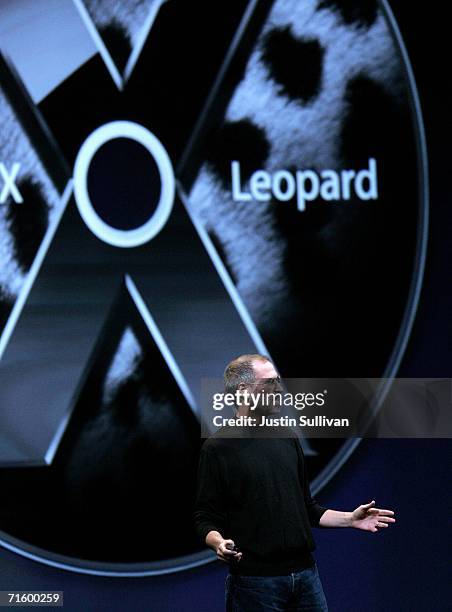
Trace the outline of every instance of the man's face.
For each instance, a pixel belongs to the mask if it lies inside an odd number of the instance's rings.
[[[267,361],[254,361],[253,365],[256,381],[251,387],[250,392],[257,395],[261,395],[262,399],[259,403],[254,412],[262,414],[269,414],[279,413],[281,405],[277,397],[275,398],[272,396],[268,397],[267,394],[275,394],[282,393],[282,389],[279,374],[272,363]]]

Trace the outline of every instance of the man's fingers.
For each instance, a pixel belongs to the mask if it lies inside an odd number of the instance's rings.
[[[388,527],[388,524],[380,522],[378,522],[376,526],[379,528],[381,527],[386,528]]]
[[[232,551],[227,549],[224,551],[222,551],[223,555],[228,558],[232,558],[236,556],[237,556],[238,553],[236,551]]]
[[[231,551],[221,552],[219,551],[217,554],[218,557],[227,562],[229,562],[231,558],[232,557],[233,557],[238,553],[231,553]]]
[[[230,554],[225,555],[225,554],[219,551],[217,554],[217,558],[221,561],[229,564],[233,557],[236,561],[240,561],[242,557],[242,553],[239,553],[231,551],[226,552]]]
[[[228,539],[223,541],[222,541],[217,550],[217,555],[218,559],[226,563],[230,563],[232,560],[239,561],[241,557],[241,553],[231,549],[235,546],[234,540]]]
[[[366,504],[361,505],[361,507],[366,509],[371,507],[371,506],[375,504],[375,500],[372,500],[372,501]]]
[[[228,554],[234,554],[235,552],[235,551],[229,548],[226,548],[226,546],[223,546],[219,548],[223,553]]]
[[[234,556],[238,553],[234,550],[230,550],[234,547],[235,544],[233,540],[229,539],[227,539],[222,542],[219,548],[219,551],[224,555],[228,557]]]
[[[389,523],[393,523],[397,520],[391,517],[381,516],[377,519],[381,522]]]
[[[393,516],[394,514],[394,512],[390,510],[381,509],[377,508],[369,508],[368,511],[368,513],[373,515],[388,516]]]

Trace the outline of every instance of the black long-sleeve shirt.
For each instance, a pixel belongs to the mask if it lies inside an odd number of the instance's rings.
[[[311,496],[304,454],[298,439],[294,437],[282,438],[265,437],[261,438],[234,437],[228,438],[213,436],[205,441],[201,450],[198,473],[198,485],[194,516],[198,535],[204,544],[207,533],[213,530],[217,531],[225,538],[232,538],[243,554],[241,561],[230,562],[230,572],[246,575],[283,575],[314,565],[311,553],[315,548],[311,526],[318,526],[320,518],[326,510]]]

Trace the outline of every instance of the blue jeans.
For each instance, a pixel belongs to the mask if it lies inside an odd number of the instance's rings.
[[[326,600],[316,564],[314,566],[297,572],[282,576],[246,576],[227,574],[225,587],[226,612],[258,612],[262,611],[285,612],[328,612]]]

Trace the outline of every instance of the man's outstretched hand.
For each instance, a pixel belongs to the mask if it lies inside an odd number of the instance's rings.
[[[395,523],[394,512],[391,510],[375,508],[375,501],[373,500],[367,504],[361,505],[351,513],[351,527],[376,533],[381,528],[387,528],[390,523]]]

